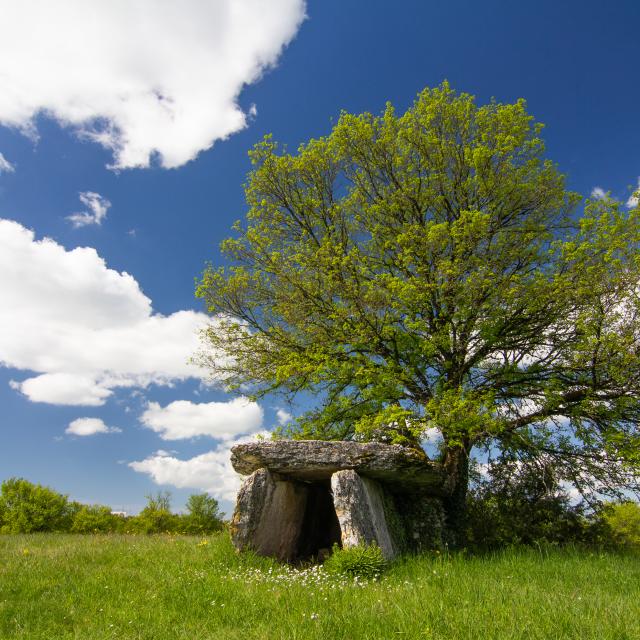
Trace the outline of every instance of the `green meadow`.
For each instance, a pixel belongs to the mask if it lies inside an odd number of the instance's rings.
[[[550,549],[511,550],[487,556],[439,555],[405,558],[392,565],[378,581],[366,582],[329,575],[318,567],[289,568],[250,554],[235,554],[226,533],[207,538],[161,536],[33,534],[0,536],[0,639],[122,639],[337,640],[410,638],[489,640],[523,639],[640,640],[640,557],[633,555]]]

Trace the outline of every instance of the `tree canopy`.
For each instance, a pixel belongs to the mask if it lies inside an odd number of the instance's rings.
[[[638,205],[629,209],[611,197],[586,201],[566,188],[564,176],[546,156],[541,127],[527,111],[525,102],[477,104],[473,96],[453,91],[446,82],[436,89],[425,89],[401,116],[389,104],[381,115],[343,113],[330,134],[287,152],[268,136],[250,152],[253,168],[246,183],[247,218],[221,246],[229,266],[206,268],[196,291],[216,319],[207,331],[199,360],[230,387],[250,390],[256,398],[275,392],[292,395],[312,391],[318,404],[286,428],[287,435],[310,438],[380,440],[419,447],[428,432],[441,434],[441,456],[458,506],[466,494],[469,453],[473,447],[485,447],[512,457],[551,461],[559,477],[572,482],[585,493],[638,487],[640,399],[639,319],[640,230]]]

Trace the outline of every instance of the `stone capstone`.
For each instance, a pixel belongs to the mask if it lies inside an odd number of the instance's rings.
[[[240,444],[231,448],[231,462],[235,470],[242,475],[249,475],[261,467],[304,481],[328,479],[337,471],[352,469],[361,475],[392,484],[430,487],[436,493],[443,485],[440,465],[429,460],[425,454],[409,447],[379,443],[363,443],[338,441],[291,440],[274,440]]]
[[[388,560],[401,552],[441,547],[443,526],[442,496],[443,492],[440,467],[418,451],[409,448],[378,443],[369,443],[279,440],[236,445],[232,450],[231,460],[235,470],[248,476],[239,491],[230,529],[233,543],[239,550],[252,549],[259,554],[287,561],[325,557],[334,544],[344,547],[376,543]]]

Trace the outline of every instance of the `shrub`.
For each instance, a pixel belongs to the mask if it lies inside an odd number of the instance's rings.
[[[74,501],[69,501],[67,497],[47,488],[20,478],[12,478],[2,483],[0,493],[0,533],[27,533],[45,531],[84,533],[108,533],[115,532],[145,534],[167,533],[178,534],[204,535],[223,530],[224,524],[217,500],[206,494],[192,494],[187,503],[188,514],[180,515],[171,512],[171,494],[165,490],[146,496],[147,504],[138,516],[126,517],[112,514],[110,507],[99,505],[87,505]]]
[[[542,464],[502,459],[491,464],[485,477],[476,476],[468,501],[467,541],[470,547],[477,550],[488,550],[515,545],[562,544],[590,542],[590,526],[581,506],[572,504],[567,493],[562,489],[551,466]]]
[[[109,533],[119,531],[124,528],[124,518],[112,514],[109,507],[98,505],[82,505],[73,518],[71,528],[71,532],[78,533]]]
[[[373,543],[369,545],[360,545],[341,549],[336,545],[334,545],[332,555],[325,561],[324,566],[328,572],[338,574],[368,579],[375,579],[383,572],[386,567],[386,561],[379,546]]]
[[[609,504],[604,507],[602,511],[602,519],[608,530],[613,545],[621,547],[640,550],[640,504],[628,501],[615,504]]]
[[[68,514],[69,506],[66,496],[60,494],[46,487],[32,483],[24,479],[18,478],[12,478],[2,483],[0,491],[0,511],[2,518],[0,529],[3,533],[28,533],[42,531],[61,531],[68,530],[69,524]]]

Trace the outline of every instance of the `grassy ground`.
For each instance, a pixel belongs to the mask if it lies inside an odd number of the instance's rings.
[[[125,638],[152,639],[286,640],[307,639],[336,640],[418,638],[467,640],[512,639],[640,640],[640,561],[638,557],[563,551],[557,552],[521,551],[480,558],[413,558],[398,563],[378,582],[363,585],[326,576],[316,570],[290,572],[267,560],[234,553],[225,534],[204,542],[194,538],[106,536],[34,535],[30,536],[0,536],[0,639],[21,638],[36,640]]]

